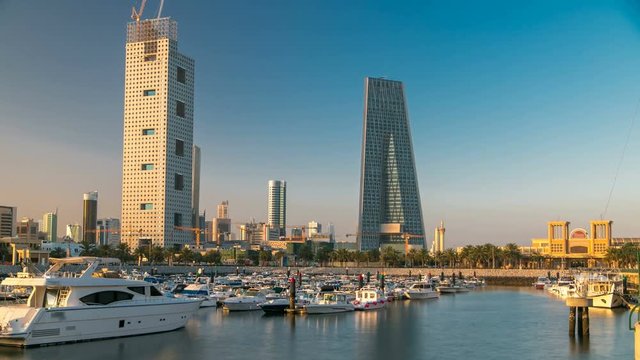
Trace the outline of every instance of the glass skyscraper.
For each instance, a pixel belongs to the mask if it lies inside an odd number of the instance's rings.
[[[424,227],[407,109],[402,82],[378,78],[365,78],[365,105],[363,135],[358,234],[357,238],[358,248],[364,251],[392,245],[397,248],[404,245],[403,233],[410,235],[409,245],[425,246]]]

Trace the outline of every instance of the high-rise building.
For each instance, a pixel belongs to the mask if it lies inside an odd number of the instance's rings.
[[[193,144],[192,155],[192,219],[192,228],[203,228],[200,226],[199,219],[200,215],[199,210],[200,188],[200,167],[201,151],[199,147]],[[194,231],[194,236],[196,234]]]
[[[444,221],[441,221],[440,225],[434,229],[434,239],[432,244],[431,253],[434,254],[439,252],[443,252],[445,249],[445,232]]]
[[[403,249],[404,240],[402,234],[414,235],[409,240],[410,245],[425,247],[423,219],[405,96],[402,82],[378,78],[365,78],[365,103],[363,132],[358,234],[357,245],[360,250],[368,250],[390,245]]]
[[[98,192],[94,190],[93,192],[85,193],[83,197],[83,241],[95,244],[97,244],[97,234],[96,230],[97,222],[97,210]]]
[[[15,237],[16,231],[15,224],[16,226],[16,219],[17,209],[14,207],[4,206],[0,206],[0,238],[5,237]]]
[[[270,180],[268,183],[268,224],[271,228],[278,229],[278,233],[280,237],[286,236],[286,182],[278,180]]]
[[[71,239],[75,242],[83,242],[83,237],[82,239],[83,234],[81,225],[77,224],[68,224],[66,227],[66,236]]]
[[[166,247],[180,246],[193,243],[193,232],[175,228],[191,226],[192,222],[192,167],[194,88],[194,60],[178,52],[177,23],[169,18],[157,18],[128,23],[126,50],[122,201],[121,240],[134,249],[143,246],[156,245]]]
[[[45,240],[51,242],[57,242],[57,211],[53,213],[48,213],[44,214],[42,222],[42,227],[41,231],[45,233]]]
[[[116,218],[104,218],[97,221],[98,245],[109,245],[114,246],[120,244],[120,220]]]
[[[307,234],[308,237],[312,237],[317,234],[322,233],[322,225],[315,221],[311,221],[308,223]]]
[[[16,229],[16,233],[17,237],[21,240],[30,241],[38,241],[38,225],[34,220],[30,218],[24,217],[17,225]]]
[[[226,200],[220,203],[217,207],[217,216],[215,217],[222,219],[227,219],[229,218],[228,211],[228,200]]]

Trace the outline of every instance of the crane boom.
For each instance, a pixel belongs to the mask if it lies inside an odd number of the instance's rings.
[[[139,22],[144,10],[146,3],[147,0],[142,0],[139,10],[138,9],[137,11],[135,6],[132,7],[132,11],[131,16],[132,20]]]

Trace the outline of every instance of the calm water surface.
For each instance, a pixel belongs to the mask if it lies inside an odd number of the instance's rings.
[[[633,332],[627,330],[628,312],[594,309],[590,310],[591,335],[588,341],[571,340],[568,335],[568,308],[560,301],[541,291],[525,288],[488,287],[465,294],[445,295],[437,300],[394,302],[385,310],[328,315],[296,316],[264,316],[262,312],[230,313],[212,309],[200,309],[184,329],[168,333],[31,349],[0,348],[0,357],[31,359],[251,359],[516,359],[633,359]]]

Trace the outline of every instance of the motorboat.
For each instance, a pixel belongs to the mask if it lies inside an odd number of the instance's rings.
[[[374,288],[363,288],[356,291],[355,294],[355,298],[352,302],[356,310],[374,310],[383,308],[387,305],[386,295],[379,290]]]
[[[211,290],[209,286],[205,284],[193,283],[195,284],[190,284],[185,287],[179,292],[174,295],[177,297],[190,298],[194,299],[198,299],[202,300],[200,307],[217,307],[217,298]]]
[[[429,299],[438,298],[438,292],[434,290],[432,284],[424,282],[419,282],[411,285],[405,290],[405,295],[408,299],[413,300]]]
[[[316,299],[308,304],[304,304],[303,310],[308,314],[327,314],[355,311],[355,306],[348,301],[346,293],[323,292],[324,293],[320,293]]]
[[[267,300],[267,301],[258,305],[266,314],[283,314],[287,308],[289,308],[290,304],[290,300],[287,298],[280,298],[276,299]]]
[[[93,257],[73,257],[61,259],[50,258],[52,266],[41,276],[6,278],[1,285],[27,287],[33,289],[26,303],[0,307],[0,344],[23,347],[129,336],[169,331],[183,327],[200,306],[201,300],[193,299],[182,299],[166,296],[150,283],[138,280],[99,277],[98,267],[113,264],[119,264],[119,260]],[[79,274],[60,270],[66,265],[85,265],[84,270]]]
[[[259,304],[266,302],[266,298],[264,294],[259,291],[259,289],[251,288],[246,290],[238,292],[235,297],[226,298],[223,302],[223,309],[230,311],[253,311],[261,309]]]
[[[545,277],[538,277],[536,282],[532,284],[537,290],[543,290],[551,286],[551,282],[549,278]]]

